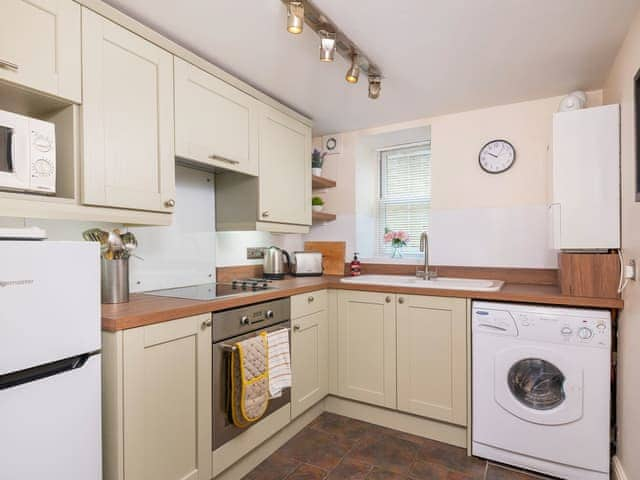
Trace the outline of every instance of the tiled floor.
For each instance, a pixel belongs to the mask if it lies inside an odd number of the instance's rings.
[[[504,468],[466,455],[466,451],[460,448],[352,419],[328,413],[324,413],[246,476],[243,480],[336,480],[340,479],[363,480],[532,480],[545,478]]]

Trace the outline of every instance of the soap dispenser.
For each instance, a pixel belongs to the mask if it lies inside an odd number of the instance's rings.
[[[353,259],[350,264],[350,272],[351,276],[357,276],[361,275],[361,263],[359,259],[358,258],[358,252],[355,252],[353,258]]]

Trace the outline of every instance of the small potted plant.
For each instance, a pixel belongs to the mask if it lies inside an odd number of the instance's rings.
[[[385,227],[384,242],[386,243],[390,243],[393,249],[392,254],[392,258],[402,258],[401,248],[407,245],[409,238],[408,234],[404,231],[401,230],[397,231],[393,231]]]
[[[318,212],[322,211],[324,207],[325,202],[322,198],[318,196],[314,196],[313,198],[312,196],[312,207],[313,211]]]
[[[321,176],[322,168],[326,154],[326,152],[321,152],[317,149],[314,148],[312,155],[312,174],[316,176]]]

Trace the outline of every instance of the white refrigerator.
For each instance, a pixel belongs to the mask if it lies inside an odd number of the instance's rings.
[[[0,478],[10,480],[98,480],[102,478],[101,457],[101,380],[100,273],[98,244],[90,242],[0,241]]]

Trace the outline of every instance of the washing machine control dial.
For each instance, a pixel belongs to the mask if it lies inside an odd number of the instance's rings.
[[[561,329],[561,334],[564,336],[568,336],[572,334],[573,332],[573,330],[569,327],[566,326]]]
[[[590,329],[586,327],[581,327],[578,331],[578,337],[583,340],[587,340],[591,339],[593,335],[593,331]]]

